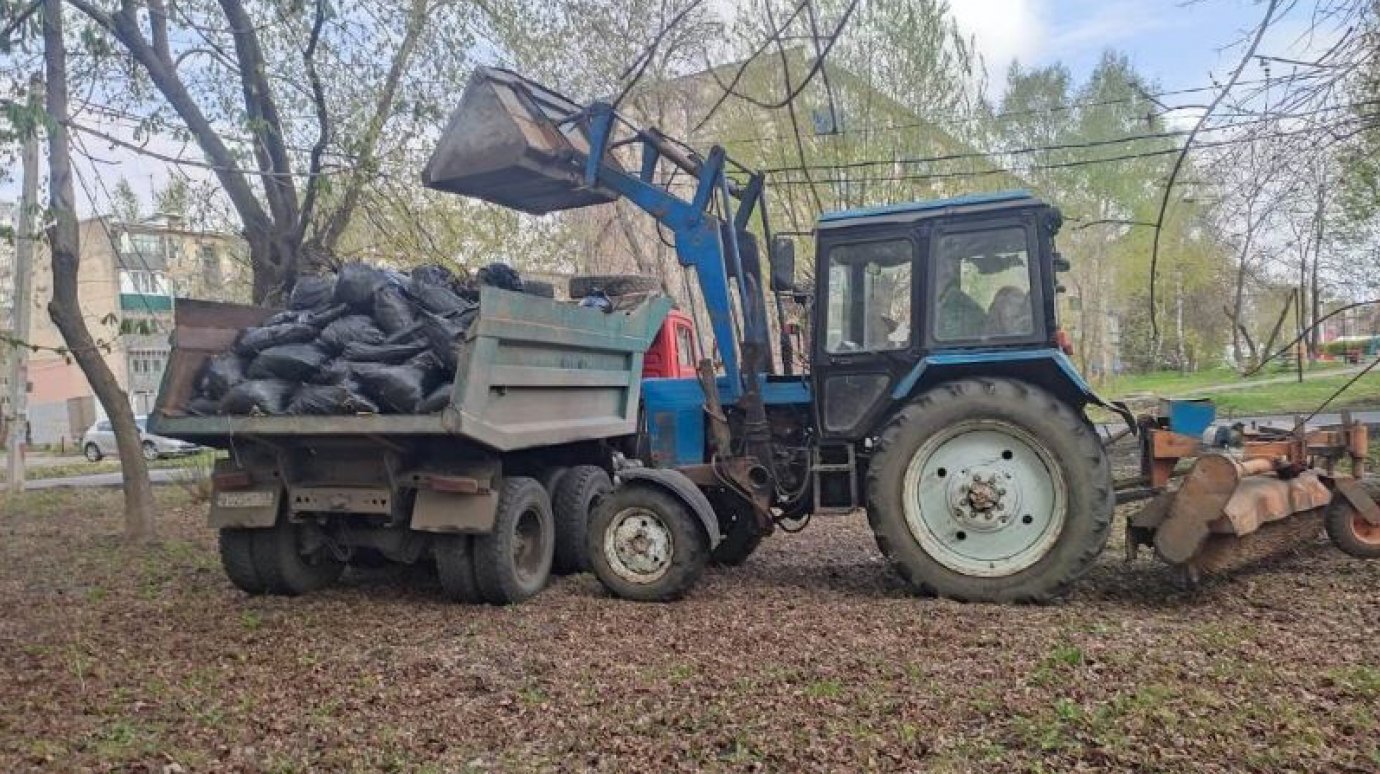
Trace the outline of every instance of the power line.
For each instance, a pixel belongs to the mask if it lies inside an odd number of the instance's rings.
[[[1167,139],[1189,135],[1191,130],[1167,130],[1107,139],[985,151],[976,151],[924,157],[907,157],[805,165],[812,169],[822,170],[862,168],[874,166],[907,165],[967,159],[981,159],[1007,155],[1019,155],[1042,152],[1100,147],[1148,140]],[[1216,132],[1275,122],[1280,118],[1297,118],[1345,109],[1380,104],[1380,100],[1368,100],[1361,102],[1333,106],[1287,116],[1268,117],[1204,128],[1201,132]],[[797,170],[802,167],[798,166],[768,168],[761,171],[769,174]]]
[[[1003,111],[987,115],[966,115],[952,114],[930,118],[922,118],[913,122],[885,125],[865,125],[843,129],[818,136],[825,137],[837,137],[853,134],[885,133],[917,128],[941,127],[945,124],[984,123],[1009,118],[1051,115],[1093,107],[1107,106],[1145,100],[1158,103],[1155,98],[1199,93],[1220,88],[1214,84],[1202,86],[1156,92],[1139,91],[1133,96],[1084,102],[1075,102],[1043,108]],[[738,143],[755,143],[788,140],[788,136],[772,134],[743,137],[718,138],[720,144]],[[1293,75],[1270,78],[1238,81],[1237,86],[1324,77],[1317,73],[1302,73]],[[1161,106],[1161,114],[1190,106]]]
[[[997,167],[982,170],[927,173],[912,173],[882,176],[858,177],[837,177],[815,181],[825,183],[869,183],[978,177],[999,174],[1078,167],[1170,155],[1181,152],[1182,148],[1174,147],[1141,152],[1045,164],[1035,164],[1023,166]],[[1245,138],[1230,139],[1198,144],[1198,148],[1215,148],[1264,139],[1276,139],[1319,131],[1316,127]],[[775,180],[774,185],[808,185],[808,180]],[[1354,121],[1362,121],[1380,117],[1380,112],[1357,117]],[[1362,128],[1379,127],[1380,123],[1366,123]],[[796,171],[793,167],[781,171]]]

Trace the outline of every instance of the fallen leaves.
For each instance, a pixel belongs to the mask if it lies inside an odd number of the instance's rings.
[[[1380,566],[1349,559],[1322,545],[1194,593],[1177,591],[1162,568],[1146,559],[1124,566],[1115,545],[1066,603],[1045,607],[994,607],[915,598],[881,561],[862,517],[821,518],[801,535],[774,535],[742,568],[711,571],[688,600],[666,606],[611,600],[590,575],[561,578],[534,600],[512,608],[448,605],[427,573],[399,568],[350,572],[338,588],[300,599],[251,598],[234,590],[217,568],[213,539],[200,510],[164,492],[161,547],[139,554],[118,541],[118,493],[69,493],[3,503],[0,577],[0,770],[130,769],[143,771],[268,770],[898,770],[1147,769],[1172,771],[1373,770],[1380,766],[1380,620],[1374,600]]]

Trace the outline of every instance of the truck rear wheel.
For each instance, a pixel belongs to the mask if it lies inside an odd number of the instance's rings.
[[[607,473],[600,467],[589,465],[581,465],[569,469],[559,480],[554,488],[553,497],[556,537],[553,565],[553,572],[560,574],[580,573],[589,569],[588,552],[588,528],[591,512],[600,500],[612,490],[612,483]]]
[[[920,396],[897,414],[882,434],[868,474],[868,516],[880,550],[916,590],[965,601],[1044,602],[1063,594],[1092,564],[1107,541],[1114,506],[1109,463],[1094,431],[1078,413],[1049,393],[1020,381],[1001,379],[971,379],[944,384]]]
[[[550,575],[555,541],[554,517],[547,492],[535,478],[511,477],[503,481],[492,532],[472,538],[476,583],[485,601],[497,605],[513,604],[530,598],[543,589]]]
[[[456,534],[454,535],[438,535],[433,542],[433,554],[443,592],[446,598],[456,602],[475,604],[485,601],[476,581],[471,535]]]
[[[681,598],[695,584],[708,562],[709,540],[697,518],[679,501],[667,493],[653,486],[625,485],[614,490],[598,504],[591,515],[588,554],[594,572],[604,586],[618,597],[638,601],[669,601]]]
[[[273,528],[253,530],[253,559],[258,575],[268,593],[289,596],[297,596],[328,586],[336,581],[343,571],[345,563],[336,557],[323,541],[315,540],[304,525],[291,523],[281,516],[279,522]]]
[[[254,534],[257,530],[224,528],[219,530],[219,551],[223,568],[227,576],[236,587],[250,594],[262,594],[268,589],[260,576],[254,561]]]

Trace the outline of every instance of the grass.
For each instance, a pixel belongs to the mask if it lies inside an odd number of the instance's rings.
[[[27,468],[25,478],[30,481],[120,472],[121,465],[119,460],[108,457],[97,462],[91,462],[82,457],[75,456],[67,460],[51,465],[31,465]],[[181,457],[162,458],[149,462],[150,469],[184,469],[207,468],[216,457],[216,451],[206,451],[198,454]],[[7,471],[0,467],[0,483],[8,480]]]
[[[1225,416],[1270,413],[1312,412],[1354,376],[1347,375],[1314,379],[1305,381],[1271,384],[1211,394],[1220,414]],[[1352,407],[1375,406],[1380,403],[1380,372],[1374,371],[1361,377],[1327,406],[1325,412]]]
[[[1157,398],[1198,397],[1209,398],[1217,405],[1219,417],[1271,414],[1310,413],[1354,377],[1354,373],[1319,375],[1344,368],[1343,364],[1330,362],[1310,365],[1305,381],[1280,380],[1293,374],[1268,369],[1245,380],[1228,368],[1209,369],[1193,373],[1159,372],[1126,375],[1112,380],[1098,391],[1110,399],[1129,399],[1138,407],[1148,395]],[[1380,369],[1362,376],[1328,405],[1325,411],[1380,406]]]
[[[1098,389],[1109,397],[1119,399],[1147,393],[1164,397],[1187,397],[1197,391],[1235,385],[1246,385],[1289,377],[1295,373],[1292,369],[1285,371],[1268,366],[1260,372],[1244,379],[1235,370],[1225,367],[1211,368],[1185,374],[1175,371],[1161,371],[1139,374],[1126,374],[1110,379]],[[1336,370],[1345,367],[1341,362],[1332,361],[1307,364],[1305,374],[1311,374]]]

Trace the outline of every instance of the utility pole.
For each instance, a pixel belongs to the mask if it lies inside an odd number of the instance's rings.
[[[7,460],[9,491],[13,493],[23,492],[25,483],[25,448],[27,433],[28,345],[32,307],[32,265],[34,245],[34,214],[37,207],[39,141],[36,129],[25,140],[22,153],[22,192],[16,234],[13,313],[13,342],[9,370],[9,434],[7,446]]]

